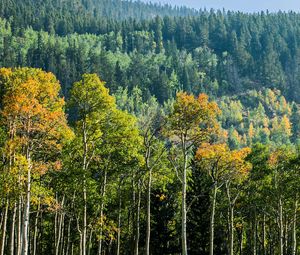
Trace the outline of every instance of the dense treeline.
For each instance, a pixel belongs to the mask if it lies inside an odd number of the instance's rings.
[[[157,16],[185,16],[196,15],[198,11],[184,7],[173,7],[169,5],[164,5],[139,1],[107,0],[44,0],[2,0],[0,3],[0,17],[12,20],[12,27],[14,31],[19,31],[30,26],[36,30],[42,30],[63,35],[76,32],[79,33],[100,33],[112,29],[116,26],[116,21],[126,20],[124,19],[141,20],[151,19]]]
[[[258,143],[259,129],[269,129],[261,122],[266,122],[270,113],[277,118],[288,118],[293,110],[278,91],[269,90],[238,97],[231,101],[227,98],[217,103],[210,100],[206,94],[196,96],[182,92],[177,93],[176,98],[161,106],[153,96],[143,102],[141,91],[136,86],[130,94],[127,90],[120,90],[113,97],[96,74],[85,74],[73,86],[66,106],[77,114],[71,123],[67,123],[64,100],[59,96],[60,86],[54,75],[38,69],[26,68],[2,69],[0,71],[1,101],[1,164],[0,187],[1,201],[0,248],[1,254],[197,254],[296,254],[299,250],[298,233],[299,229],[298,214],[300,156],[296,147],[286,140],[293,137],[292,127],[271,127],[269,146]],[[232,143],[225,128],[235,121],[246,124],[250,115],[252,127],[244,143]],[[239,116],[243,100],[260,101],[258,108],[248,108],[248,117]],[[225,105],[232,103],[232,108]]]
[[[179,17],[157,17],[149,20],[139,21],[131,19],[121,22],[113,21],[111,28],[102,22],[97,28],[103,26],[96,34],[70,34],[60,37],[50,32],[37,32],[31,28],[15,31],[12,20],[1,20],[1,33],[0,38],[1,66],[24,66],[39,67],[55,73],[62,83],[65,93],[74,81],[79,79],[84,72],[96,72],[107,81],[108,86],[114,92],[117,86],[128,87],[138,86],[142,89],[144,99],[154,94],[161,103],[174,95],[181,89],[197,94],[203,92],[216,96],[241,92],[250,89],[260,90],[262,87],[279,88],[287,99],[299,102],[299,40],[300,15],[295,13],[283,13],[271,14],[267,13],[253,14],[248,14],[229,12],[208,12],[202,11],[197,16]],[[85,29],[81,32],[92,32]]]

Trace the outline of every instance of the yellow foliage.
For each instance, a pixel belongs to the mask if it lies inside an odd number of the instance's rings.
[[[209,172],[214,179],[233,178],[236,180],[240,180],[247,176],[251,168],[251,164],[245,160],[251,151],[251,149],[247,147],[240,150],[231,151],[226,144],[213,144],[203,143],[198,149],[195,157]]]

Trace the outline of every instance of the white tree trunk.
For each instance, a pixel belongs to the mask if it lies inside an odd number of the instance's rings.
[[[187,159],[188,161],[187,154],[186,145],[185,136],[182,140],[182,149],[184,160],[183,170],[182,179],[182,223],[182,255],[187,255],[187,231],[186,233],[187,225],[187,215],[186,200],[187,180],[187,163],[188,165]]]
[[[137,208],[136,225],[136,229],[135,246],[135,253],[133,254],[138,255],[139,253],[139,247],[140,225],[140,213],[141,197],[141,186],[140,182],[141,182],[139,179],[138,186],[138,195]]]
[[[82,255],[86,255],[86,246],[87,226],[87,191],[86,182],[87,160],[88,146],[87,142],[86,125],[85,121],[83,121],[83,144],[84,148],[83,159],[83,195],[84,205],[83,220],[83,224],[82,243]]]
[[[262,228],[262,243],[263,255],[266,255],[266,217],[265,213],[263,213],[263,217]]]
[[[28,164],[27,177],[27,188],[26,201],[24,209],[23,236],[23,240],[22,251],[23,249],[22,255],[28,255],[29,253],[29,227],[30,213],[30,209],[31,189],[31,160],[29,152],[29,149],[27,149],[27,160]]]
[[[298,202],[297,198],[296,198],[294,206],[293,224],[293,238],[292,251],[292,255],[296,255],[297,249],[297,214],[298,206]]]
[[[283,206],[281,197],[280,196],[278,203],[278,208],[279,224],[279,238],[280,244],[279,242],[280,248],[280,255],[284,255],[284,234],[283,217]]]
[[[4,255],[6,239],[6,229],[8,214],[9,201],[7,197],[5,205],[4,219],[3,220],[2,231],[1,248],[1,255]]]
[[[102,199],[100,207],[100,213],[101,223],[102,221],[100,228],[100,237],[98,249],[98,255],[102,255],[102,240],[103,228],[103,224],[104,208],[104,200],[106,193],[107,174],[107,172],[105,169],[104,175],[104,179],[102,189]]]
[[[59,255],[59,251],[61,239],[62,233],[62,226],[64,219],[64,215],[62,211],[64,206],[64,204],[65,196],[63,196],[61,204],[61,209],[58,225],[58,232],[56,244],[56,250],[55,254],[58,255]]]
[[[14,207],[13,212],[11,223],[11,227],[10,244],[10,255],[14,255],[15,254],[14,252],[14,248],[15,242],[14,244],[15,238],[15,231],[16,217],[17,205],[18,204],[14,203]]]
[[[150,255],[150,245],[151,227],[151,192],[152,174],[152,170],[153,169],[149,168],[149,175],[147,191],[147,222],[146,239],[146,250],[145,254],[148,255]]]
[[[21,255],[22,249],[22,198],[20,195],[18,203],[18,221],[17,238],[17,255]]]
[[[230,229],[230,233],[229,233],[230,235],[229,240],[230,238],[229,247],[229,255],[234,255],[234,221],[233,223],[234,219],[234,207],[231,205],[229,209],[229,215],[230,225],[229,223]]]
[[[214,233],[215,215],[216,200],[217,192],[217,184],[215,183],[214,185],[212,197],[211,215],[210,218],[210,245],[209,254],[212,255],[214,254]]]

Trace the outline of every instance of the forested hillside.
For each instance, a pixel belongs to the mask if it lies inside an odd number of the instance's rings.
[[[278,88],[290,100],[299,101],[299,61],[300,15],[295,13],[262,14],[252,14],[212,12],[202,12],[195,17],[158,17],[146,21],[128,20],[121,22],[114,21],[111,26],[104,23],[94,25],[99,31],[94,34],[69,34],[63,37],[47,32],[36,31],[32,29],[14,29],[13,21],[1,20],[0,48],[2,53],[1,66],[26,66],[39,67],[54,72],[62,82],[64,88],[67,88],[85,72],[97,72],[114,92],[117,86],[127,87],[140,86],[146,98],[151,94],[156,95],[161,103],[175,95],[176,91],[182,89],[194,93],[205,92],[215,96],[240,92],[250,89],[259,90],[263,87]],[[21,24],[26,27],[26,22]]]
[[[0,6],[0,255],[77,255],[131,254],[162,255],[172,254],[249,255],[297,255],[300,251],[299,199],[300,163],[300,14],[291,12],[245,14],[238,12],[196,10],[121,0],[1,0]]]
[[[116,21],[130,19],[139,21],[153,18],[157,16],[185,16],[196,15],[198,11],[184,7],[174,7],[166,5],[147,3],[140,1],[106,0],[17,0],[2,0],[0,3],[0,16],[4,18],[12,20],[13,29],[18,31],[29,26],[36,30],[43,30],[61,35],[77,32],[78,33],[102,33],[115,27]]]

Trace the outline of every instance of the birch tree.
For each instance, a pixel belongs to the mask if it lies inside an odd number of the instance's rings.
[[[67,125],[66,117],[64,111],[64,100],[59,96],[60,90],[60,85],[53,74],[44,72],[40,69],[26,68],[6,69],[4,68],[0,70],[0,79],[5,92],[2,104],[2,120],[4,124],[9,132],[9,143],[14,144],[14,163],[19,169],[19,178],[26,181],[23,182],[24,196],[20,201],[25,201],[21,208],[23,208],[22,217],[22,244],[19,244],[19,253],[22,246],[22,254],[26,255],[29,254],[29,229],[30,211],[32,196],[32,186],[37,176],[44,175],[52,166],[54,155],[58,156],[62,149],[63,141],[72,133]]]
[[[167,119],[166,129],[166,133],[173,145],[179,149],[180,160],[176,162],[172,155],[170,158],[176,172],[178,172],[178,176],[182,184],[181,199],[181,228],[182,255],[187,255],[188,252],[186,227],[187,225],[187,207],[186,203],[188,170],[191,157],[192,148],[196,145],[209,139],[211,135],[215,133],[218,129],[218,124],[216,118],[220,111],[216,103],[208,101],[208,96],[204,94],[200,94],[198,98],[183,92],[178,93],[172,110]]]

